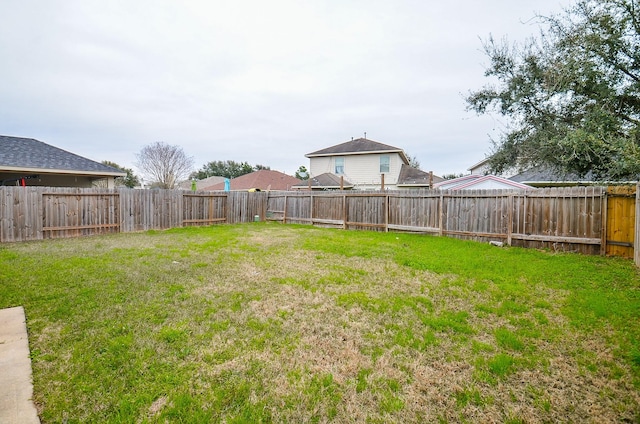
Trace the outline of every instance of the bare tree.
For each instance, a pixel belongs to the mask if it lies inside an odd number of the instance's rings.
[[[136,155],[137,159],[136,166],[145,174],[148,179],[157,183],[160,188],[173,189],[180,180],[187,178],[193,167],[194,161],[193,157],[187,156],[181,147],[171,145],[161,142],[157,142],[146,146]]]
[[[405,152],[405,154],[407,157],[409,161],[409,166],[416,169],[420,169],[420,163],[416,156],[411,156],[409,153]]]

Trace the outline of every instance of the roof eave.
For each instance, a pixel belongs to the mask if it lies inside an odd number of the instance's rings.
[[[312,185],[310,186],[312,189],[316,188],[320,189],[331,188],[340,188],[340,185]],[[296,185],[291,187],[308,189],[310,187],[307,185]],[[346,184],[342,186],[345,188],[352,188],[355,186],[353,185],[346,185]]]
[[[28,173],[51,174],[78,175],[89,176],[112,177],[124,177],[128,174],[124,172],[106,172],[92,171],[70,170],[39,168],[17,167],[1,165],[0,168],[0,172],[9,172]]]
[[[539,185],[556,186],[579,185],[598,185],[598,182],[590,181],[560,181],[538,180],[533,180],[529,181],[520,181],[519,183],[527,185]],[[631,184],[636,182],[627,182]]]
[[[377,154],[392,153],[399,153],[406,161],[406,157],[401,149],[396,149],[392,150],[385,150],[363,151],[342,152],[328,153],[323,153],[319,154],[313,153],[305,154],[305,157],[309,158],[316,157],[338,156],[355,155]]]

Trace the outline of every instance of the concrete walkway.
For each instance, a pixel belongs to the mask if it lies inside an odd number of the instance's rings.
[[[23,306],[0,310],[0,424],[39,424],[40,422],[32,397],[33,392],[31,363],[30,359],[25,316]]]

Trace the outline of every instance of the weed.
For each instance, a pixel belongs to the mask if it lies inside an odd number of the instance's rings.
[[[454,396],[458,407],[464,407],[470,404],[477,406],[484,406],[485,402],[481,394],[477,388],[469,388],[462,390],[458,390],[454,392]]]
[[[498,354],[488,361],[487,365],[490,371],[494,374],[500,377],[505,376],[514,370],[515,361],[513,357],[509,355],[503,354]]]
[[[499,346],[505,349],[516,351],[522,351],[524,347],[523,342],[513,333],[509,330],[505,328],[497,328],[494,333]]]

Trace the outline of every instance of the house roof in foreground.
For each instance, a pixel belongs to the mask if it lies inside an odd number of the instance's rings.
[[[435,184],[445,180],[441,177],[437,176],[405,164],[403,164],[397,182],[397,186],[423,187],[428,187],[430,183]]]
[[[484,175],[473,174],[449,180],[445,180],[439,183],[434,184],[434,188],[445,190],[483,189],[510,189],[523,190],[532,189],[533,187],[504,178],[493,175]]]
[[[334,189],[340,189],[340,182],[341,178],[337,175],[332,173],[325,173],[312,177],[309,180],[303,181],[293,187],[297,189],[301,189],[308,188],[311,184],[311,188]],[[345,179],[343,179],[342,187],[345,189],[349,189],[354,187],[353,184]]]
[[[378,154],[385,153],[399,153],[405,163],[409,162],[403,150],[397,147],[388,145],[364,138],[356,139],[306,154],[305,157],[309,158],[327,156],[348,155],[369,154],[374,153]]]
[[[230,180],[230,190],[247,190],[252,188],[256,188],[262,190],[288,190],[294,185],[299,184],[301,180],[278,171],[270,170],[259,170]],[[220,190],[224,190],[224,181],[204,188],[201,190],[213,191]]]
[[[111,176],[126,176],[126,173],[117,169],[83,157],[34,139],[0,135],[0,171],[7,172],[33,172]]]

